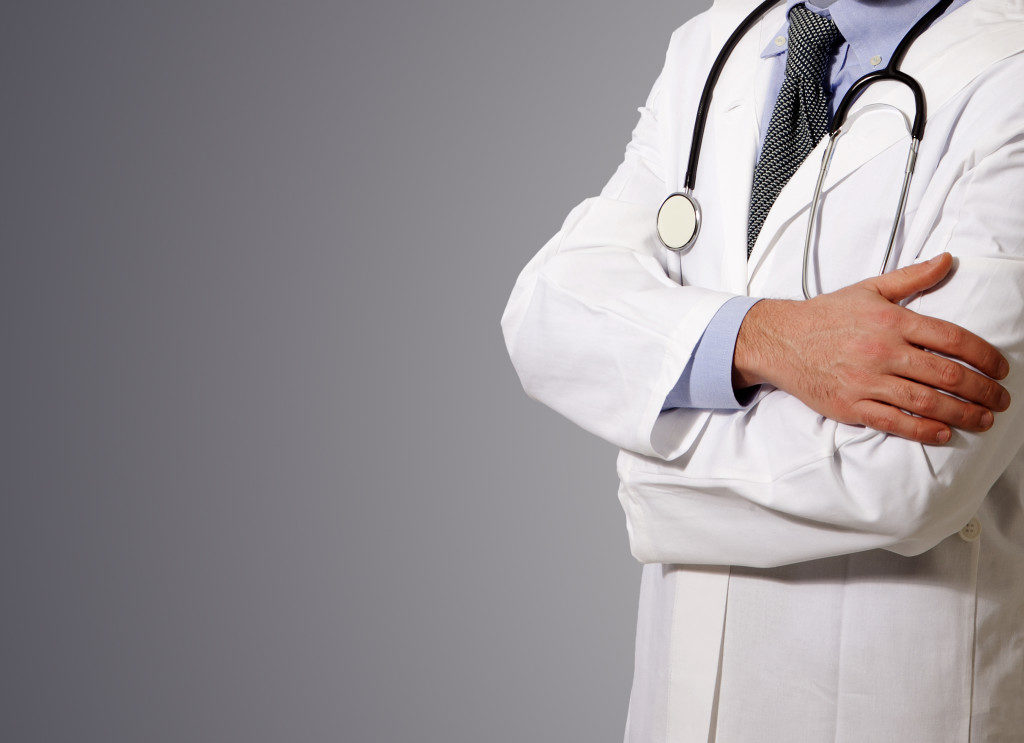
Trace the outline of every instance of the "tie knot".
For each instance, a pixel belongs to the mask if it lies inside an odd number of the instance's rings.
[[[823,16],[809,10],[803,4],[792,7],[789,15],[788,45],[786,75],[808,78],[820,83],[824,77],[829,58],[837,42],[841,39],[841,35],[835,23],[830,16]]]

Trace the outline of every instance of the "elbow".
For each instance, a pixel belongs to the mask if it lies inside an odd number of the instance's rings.
[[[940,514],[922,518],[914,523],[911,528],[904,529],[897,533],[892,544],[886,548],[890,551],[906,557],[912,557],[920,555],[932,549],[949,537],[959,532],[967,526],[973,517],[973,513],[962,513],[958,516],[952,519],[948,515]]]
[[[501,320],[501,328],[504,342],[508,356],[522,388],[527,397],[534,400],[540,400],[540,395],[536,383],[536,375],[530,373],[529,365],[523,352],[519,330],[520,325],[507,309]]]
[[[873,432],[840,444],[832,461],[833,485],[843,492],[842,498],[832,504],[844,503],[836,520],[826,516],[826,520],[872,536],[875,546],[907,556],[922,554],[957,532],[974,516],[987,490],[977,478],[977,468],[964,467],[956,449],[918,444]]]
[[[530,375],[526,373],[522,350],[522,329],[528,298],[524,297],[521,277],[513,290],[500,318],[500,328],[503,340],[508,356],[524,390],[529,397],[536,399],[528,382]]]
[[[900,510],[899,516],[887,524],[886,535],[890,542],[885,549],[907,557],[913,557],[927,552],[952,535],[956,534],[971,521],[984,497],[957,483],[943,484],[932,480],[908,498],[906,507]]]

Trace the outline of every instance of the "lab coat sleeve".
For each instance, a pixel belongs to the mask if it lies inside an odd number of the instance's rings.
[[[711,320],[697,344],[692,359],[663,404],[662,411],[677,408],[738,409],[749,406],[760,389],[760,385],[736,389],[733,383],[733,357],[739,329],[749,309],[762,298],[739,296],[727,301]]]
[[[909,556],[924,552],[963,527],[1024,443],[1024,136],[1015,136],[965,167],[949,194],[940,219],[926,238],[917,260],[925,260],[948,250],[956,258],[955,273],[937,287],[906,304],[915,312],[955,322],[989,341],[1007,356],[1011,371],[1002,383],[1014,398],[1007,412],[996,413],[993,428],[978,434],[955,429],[947,445],[924,445],[859,426],[839,423],[821,416],[787,393],[773,388],[752,407],[742,411],[715,411],[687,453],[671,462],[619,453],[620,499],[625,511],[632,552],[640,562],[773,566],[878,548]]]
[[[695,27],[704,21],[699,17],[674,33],[664,67],[653,85],[620,165],[600,193],[572,208],[559,231],[531,259],[518,276],[501,319],[502,332],[511,360],[527,395],[547,405],[586,430],[619,447],[642,454],[671,458],[685,450],[708,418],[709,410],[679,410],[673,417],[660,416],[663,405],[712,317],[734,294],[693,286],[680,286],[667,276],[664,251],[655,232],[657,210],[668,193],[664,171],[663,134],[659,121],[659,101],[672,74],[668,63],[684,33],[692,43],[701,36]]]

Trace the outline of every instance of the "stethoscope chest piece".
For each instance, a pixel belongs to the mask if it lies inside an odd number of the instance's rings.
[[[881,271],[886,271],[895,238],[904,213],[920,141],[923,137],[926,122],[924,92],[919,82],[898,68],[911,44],[939,17],[948,10],[954,0],[937,0],[936,4],[919,19],[904,36],[893,52],[885,68],[862,76],[852,84],[837,106],[830,125],[830,137],[814,193],[805,239],[803,277],[803,289],[806,297],[810,298],[808,260],[822,187],[837,139],[851,107],[860,94],[873,83],[884,80],[898,82],[908,87],[914,95],[915,114],[911,130],[911,144],[901,194]],[[664,200],[657,214],[657,233],[662,244],[677,255],[680,283],[682,279],[682,254],[694,246],[701,226],[701,208],[693,195],[701,146],[714,89],[725,63],[741,38],[773,7],[782,0],[763,0],[747,16],[730,36],[716,58],[708,74],[697,108],[686,171],[681,190],[670,195]]]
[[[657,220],[657,229],[659,238],[665,247],[677,252],[684,252],[693,246],[700,229],[701,213],[699,204],[689,191],[674,193],[668,196],[659,209]]]

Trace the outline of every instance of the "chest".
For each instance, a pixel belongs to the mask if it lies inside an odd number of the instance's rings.
[[[871,86],[856,102],[839,138],[818,200],[814,195],[828,138],[822,139],[786,183],[770,209],[751,254],[747,257],[747,219],[764,118],[769,111],[774,61],[756,55],[756,37],[738,45],[715,86],[699,151],[694,194],[701,207],[702,229],[694,246],[681,256],[665,249],[661,261],[672,278],[686,283],[743,294],[800,299],[805,264],[812,294],[831,291],[880,273],[884,262],[889,270],[913,263],[945,210],[956,209],[949,188],[958,173],[942,174],[945,162],[962,162],[964,154],[954,136],[961,104],[951,86],[930,83],[941,75],[926,75],[929,109],[928,126],[907,195],[905,215],[897,220],[911,140],[910,125],[916,112],[913,95],[899,83],[884,81]],[[662,151],[665,155],[664,179],[669,192],[681,189],[693,148],[692,137],[697,101],[708,70],[681,65],[662,102]],[[885,259],[894,228],[893,249],[886,264]],[[817,205],[811,225],[812,203]]]

